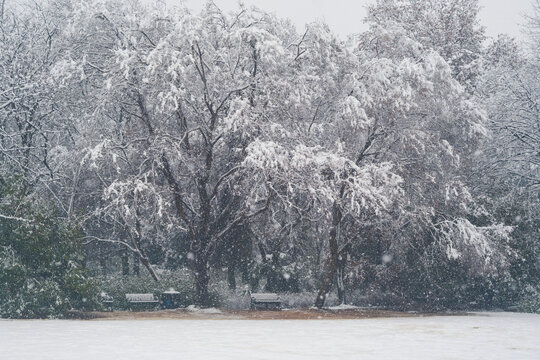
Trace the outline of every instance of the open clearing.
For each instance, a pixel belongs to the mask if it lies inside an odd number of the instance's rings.
[[[88,321],[32,320],[0,320],[0,359],[79,359],[83,360],[130,359],[282,359],[490,359],[540,359],[540,315],[508,313],[483,313],[466,316],[409,316],[370,318],[351,320],[327,319],[306,321],[290,320],[235,320],[233,313],[211,314],[214,320],[187,318],[183,320],[171,318],[167,320],[157,319],[113,321],[107,320]]]

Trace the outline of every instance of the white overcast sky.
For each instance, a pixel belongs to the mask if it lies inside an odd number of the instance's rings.
[[[273,12],[282,17],[288,17],[296,24],[299,30],[303,29],[304,24],[316,20],[323,20],[335,31],[343,37],[348,34],[362,31],[366,28],[362,21],[365,15],[365,6],[373,0],[242,0],[245,5],[254,5],[262,9]],[[531,9],[531,0],[479,0],[482,7],[481,16],[481,21],[486,28],[488,36],[495,36],[500,33],[506,33],[520,38],[520,28],[519,24],[523,23],[522,15]],[[214,0],[219,7],[226,11],[236,9],[239,0]],[[185,0],[186,5],[193,10],[199,10],[206,0]],[[171,4],[178,3],[183,0],[165,0]]]

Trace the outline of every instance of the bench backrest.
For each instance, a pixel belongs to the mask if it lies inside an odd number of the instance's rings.
[[[126,294],[126,300],[129,302],[152,302],[157,301],[152,293],[148,293],[146,294]]]

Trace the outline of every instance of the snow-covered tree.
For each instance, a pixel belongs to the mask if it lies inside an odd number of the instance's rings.
[[[72,35],[80,41],[79,53],[70,53],[58,69],[65,82],[81,75],[88,80],[89,95],[98,107],[88,113],[81,130],[99,134],[90,150],[88,163],[94,167],[105,187],[103,212],[113,210],[137,241],[143,241],[145,230],[161,223],[167,231],[181,233],[189,239],[190,249],[189,257],[196,276],[198,301],[203,305],[208,303],[208,261],[216,246],[230,230],[265,210],[270,194],[262,183],[250,188],[241,184],[252,184],[245,177],[245,150],[254,137],[261,114],[256,112],[255,93],[265,86],[265,79],[272,76],[275,63],[287,61],[281,55],[290,25],[278,22],[267,14],[242,9],[229,17],[209,2],[200,15],[194,15],[182,8],[167,13],[163,10],[148,11],[136,5],[125,7],[115,3],[73,3],[73,29],[85,29],[84,33],[77,30]],[[65,67],[83,71],[82,75],[64,71]],[[221,198],[232,194],[232,200],[224,203]],[[87,53],[88,48],[102,50]]]
[[[497,223],[507,221],[485,210],[507,208],[503,205],[481,208],[476,200],[490,192],[474,175],[475,164],[493,150],[497,155],[492,178],[509,189],[516,183],[532,200],[537,179],[535,132],[536,58],[521,56],[513,42],[502,38],[484,53],[483,30],[477,23],[478,3],[474,0],[380,0],[368,9],[369,30],[342,41],[323,23],[311,23],[299,34],[290,22],[244,5],[227,15],[210,0],[199,14],[182,7],[148,6],[134,2],[49,0],[34,13],[3,11],[0,43],[0,183],[13,169],[38,193],[55,201],[60,221],[82,219],[84,237],[93,258],[105,259],[102,252],[123,250],[142,263],[157,282],[160,268],[171,262],[190,265],[195,278],[197,302],[209,306],[210,266],[227,263],[231,288],[235,285],[234,271],[240,258],[247,260],[242,272],[250,267],[267,275],[266,289],[296,288],[300,271],[310,275],[309,287],[318,289],[315,304],[321,308],[335,283],[340,301],[344,303],[346,282],[369,267],[383,286],[394,286],[399,276],[412,275],[402,287],[415,281],[424,283],[426,289],[443,280],[439,272],[482,278],[507,269],[511,228]],[[9,211],[0,215],[6,221],[26,221]],[[505,144],[490,141],[489,130]],[[479,104],[479,99],[489,108],[487,114]]]
[[[473,92],[481,67],[481,60],[485,29],[480,24],[478,15],[480,11],[478,0],[377,0],[375,4],[369,6],[367,20],[371,25],[387,27],[400,27],[405,31],[408,37],[413,39],[428,49],[434,50],[447,61],[451,68],[453,77],[465,87],[469,92]]]
[[[280,201],[287,207],[297,209],[314,209],[311,216],[329,227],[329,259],[316,302],[321,307],[336,275],[340,263],[344,263],[350,240],[359,236],[340,231],[344,222],[362,224],[359,229],[377,227],[391,229],[383,235],[401,239],[402,248],[415,237],[433,233],[432,239],[422,244],[423,253],[427,247],[439,248],[444,255],[455,246],[471,246],[483,231],[496,231],[497,227],[483,229],[469,225],[478,235],[471,231],[462,237],[444,236],[446,229],[442,224],[459,226],[476,209],[465,176],[481,138],[486,134],[484,113],[477,104],[470,101],[462,86],[453,77],[452,69],[443,58],[408,35],[403,27],[384,23],[372,27],[370,31],[357,37],[352,51],[333,37],[330,31],[323,26],[315,24],[308,28],[298,47],[300,56],[295,58],[294,80],[283,86],[289,94],[303,94],[269,108],[268,117],[273,111],[280,115],[272,126],[280,130],[277,138],[270,130],[262,134],[267,136],[249,146],[247,162],[259,169],[256,175],[271,183]],[[483,264],[488,268],[493,258],[485,255]],[[477,246],[476,258],[484,256],[484,252]],[[505,236],[507,229],[501,229],[501,237]],[[396,240],[395,249],[401,248]],[[493,251],[500,255],[501,248]]]
[[[4,8],[0,22],[0,160],[3,174],[15,173],[24,174],[24,181],[31,186],[36,185],[42,177],[54,177],[55,171],[50,163],[50,152],[61,136],[55,131],[59,127],[55,94],[51,91],[52,87],[48,77],[48,72],[58,52],[56,45],[57,31],[55,24],[49,18],[43,9],[36,5],[30,10],[40,15],[14,13],[10,7]]]
[[[481,149],[478,182],[475,192],[485,200],[486,205],[495,218],[515,227],[513,247],[518,251],[520,257],[513,264],[513,278],[523,283],[537,283],[539,266],[538,257],[540,250],[538,240],[540,201],[539,195],[540,173],[540,102],[540,88],[537,80],[540,75],[540,63],[537,50],[540,42],[537,36],[539,11],[531,16],[529,25],[526,29],[529,35],[529,47],[522,47],[515,39],[502,35],[491,44],[486,53],[486,70],[479,87],[479,94],[488,110],[490,136]]]

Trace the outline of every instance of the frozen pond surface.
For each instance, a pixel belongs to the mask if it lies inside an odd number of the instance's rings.
[[[78,321],[0,321],[0,359],[56,359],[97,359],[101,360],[112,359],[185,359],[189,360],[206,359],[373,359],[521,359],[540,359],[540,315],[500,313],[486,313],[473,316],[401,318],[354,320],[176,320]]]

